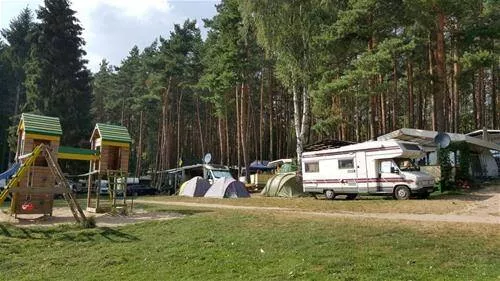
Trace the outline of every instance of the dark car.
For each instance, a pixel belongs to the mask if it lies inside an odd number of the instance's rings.
[[[127,196],[133,196],[138,195],[136,196],[145,195],[155,195],[159,192],[158,191],[157,189],[147,185],[141,184],[133,184],[127,186]]]

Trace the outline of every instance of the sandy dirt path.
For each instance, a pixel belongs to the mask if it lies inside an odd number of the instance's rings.
[[[398,213],[371,213],[344,211],[328,212],[305,211],[301,209],[274,207],[260,207],[231,205],[185,202],[162,201],[148,200],[136,200],[135,203],[148,204],[154,204],[170,206],[179,206],[205,208],[234,209],[258,211],[269,211],[293,213],[301,215],[330,217],[376,219],[434,222],[474,223],[493,224],[500,224],[500,193],[497,189],[493,190],[491,189],[471,194],[471,197],[476,196],[485,196],[489,198],[485,200],[479,200],[475,202],[467,208],[454,213],[444,214],[420,214]]]

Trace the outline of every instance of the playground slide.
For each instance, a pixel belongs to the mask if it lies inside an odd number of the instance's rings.
[[[11,176],[15,174],[21,165],[20,163],[16,163],[10,168],[4,172],[2,173],[0,173],[0,180],[5,180],[7,181]]]

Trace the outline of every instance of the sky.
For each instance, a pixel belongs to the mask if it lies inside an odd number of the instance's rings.
[[[181,24],[187,19],[196,19],[204,37],[207,31],[203,28],[202,18],[212,18],[216,12],[215,6],[221,0],[72,0],[71,8],[76,11],[76,17],[80,20],[80,24],[84,28],[83,37],[86,42],[84,49],[87,53],[86,59],[89,61],[88,68],[94,72],[98,71],[100,62],[106,58],[112,65],[119,65],[135,44],[141,49],[150,45],[158,36],[168,37],[175,23]],[[43,4],[43,0],[0,0],[0,29],[8,28],[9,22],[17,16],[23,8],[28,7],[33,11]]]

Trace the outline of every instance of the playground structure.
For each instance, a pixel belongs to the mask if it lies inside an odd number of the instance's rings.
[[[97,124],[92,134],[91,140],[93,149],[86,149],[60,146],[60,139],[62,135],[62,129],[58,118],[23,113],[17,131],[18,135],[16,155],[16,163],[7,173],[13,176],[0,194],[0,205],[11,193],[12,197],[10,208],[11,214],[17,216],[21,214],[40,214],[44,216],[51,216],[54,204],[54,195],[61,194],[66,200],[77,222],[82,222],[87,219],[72,193],[69,183],[65,177],[58,163],[58,159],[64,159],[84,161],[90,161],[90,170],[88,174],[88,188],[87,211],[100,212],[126,206],[126,179],[128,167],[129,148],[131,140],[126,127],[103,124]],[[104,178],[109,181],[109,199],[101,198],[99,190],[93,188],[93,177],[99,182]],[[116,202],[121,190],[122,196],[120,202]]]
[[[16,158],[19,168],[16,172],[0,195],[0,205],[5,200],[10,193],[12,196],[10,210],[16,217],[20,214],[40,214],[44,216],[51,216],[54,203],[54,195],[58,194],[62,194],[68,203],[74,217],[77,222],[84,222],[86,218],[82,210],[73,196],[71,190],[67,181],[64,177],[60,167],[57,161],[57,152],[59,148],[60,138],[62,134],[60,123],[58,118],[48,117],[29,114],[23,114],[20,121],[17,131],[18,135]]]
[[[90,160],[90,164],[88,182],[87,205],[87,210],[91,212],[103,212],[120,209],[126,210],[126,190],[131,139],[128,131],[125,127],[113,125],[98,123],[93,130],[90,141],[92,150],[96,151],[101,157]],[[106,180],[109,196],[108,202],[103,201],[101,197],[101,188],[104,180]],[[93,188],[94,184],[96,188]]]

